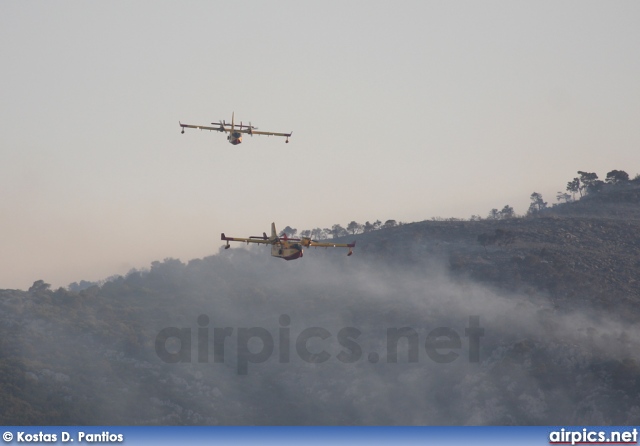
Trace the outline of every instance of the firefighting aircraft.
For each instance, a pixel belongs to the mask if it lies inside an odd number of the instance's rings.
[[[241,120],[240,125],[236,125],[234,121],[234,113],[232,113],[231,125],[222,120],[217,123],[211,123],[216,127],[208,126],[193,125],[178,123],[182,129],[181,133],[184,134],[186,128],[190,128],[222,132],[228,133],[227,139],[233,146],[242,143],[242,133],[252,135],[282,136],[286,137],[285,143],[288,143],[292,132],[284,133],[258,131],[256,127],[252,126],[250,121],[248,125],[244,125]]]
[[[221,239],[226,241],[225,249],[230,248],[229,241],[264,244],[271,245],[271,256],[278,257],[287,260],[292,260],[303,257],[303,247],[342,247],[349,248],[347,256],[352,256],[355,242],[347,244],[341,243],[318,242],[308,237],[299,238],[288,238],[285,232],[280,238],[276,233],[275,223],[271,224],[271,235],[269,238],[265,232],[262,236],[251,236],[247,238],[226,237],[224,233],[221,234]]]

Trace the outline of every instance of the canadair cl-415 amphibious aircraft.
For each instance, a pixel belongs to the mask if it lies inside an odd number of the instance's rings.
[[[213,126],[206,126],[185,124],[179,123],[182,129],[181,133],[184,134],[185,128],[190,128],[222,132],[228,133],[227,138],[230,144],[237,145],[242,143],[242,134],[256,135],[279,136],[287,137],[285,141],[287,144],[292,133],[293,132],[285,133],[270,132],[262,131],[258,131],[256,127],[252,126],[250,121],[248,125],[243,125],[241,121],[238,126],[234,121],[234,113],[232,113],[232,119],[230,124],[229,124],[222,120],[217,123],[212,123]]]
[[[299,238],[288,238],[284,233],[280,238],[277,234],[274,223],[271,224],[271,235],[269,238],[265,232],[262,236],[251,236],[247,238],[226,237],[224,233],[221,234],[221,239],[226,241],[225,250],[230,247],[229,241],[233,241],[271,245],[271,256],[278,257],[287,260],[293,260],[303,256],[303,248],[308,247],[342,247],[349,248],[347,256],[352,256],[355,242],[347,244],[341,243],[319,242],[307,237]]]

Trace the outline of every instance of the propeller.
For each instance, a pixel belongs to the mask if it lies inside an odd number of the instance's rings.
[[[308,247],[312,244],[310,243],[317,243],[317,240],[314,240],[309,237],[302,237],[301,242],[302,246]]]

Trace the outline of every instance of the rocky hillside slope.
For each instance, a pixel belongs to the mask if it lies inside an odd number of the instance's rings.
[[[423,221],[360,236],[358,251],[379,257],[391,254],[399,261],[416,264],[424,257],[436,256],[447,262],[453,273],[471,278],[506,290],[548,294],[558,306],[592,305],[628,316],[627,310],[636,311],[640,301],[640,186],[610,189],[578,201],[555,206],[535,217],[474,221]]]

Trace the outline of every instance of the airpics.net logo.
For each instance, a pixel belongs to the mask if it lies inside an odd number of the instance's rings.
[[[155,352],[163,362],[172,364],[193,362],[194,358],[199,363],[210,363],[210,350],[213,349],[213,363],[224,363],[226,355],[235,343],[235,355],[238,375],[247,375],[250,364],[260,364],[269,360],[277,349],[278,363],[290,363],[292,351],[304,362],[317,364],[327,362],[333,357],[342,363],[351,364],[363,360],[365,352],[360,341],[363,331],[355,327],[344,327],[334,332],[319,326],[305,328],[292,333],[290,315],[280,314],[278,328],[270,330],[263,327],[212,327],[207,314],[201,314],[197,319],[197,327],[167,327],[160,330],[155,339]],[[382,360],[387,363],[396,364],[400,355],[409,363],[417,363],[424,354],[431,361],[438,364],[449,364],[461,357],[463,348],[468,348],[468,362],[479,363],[481,337],[486,333],[480,325],[479,316],[469,316],[467,326],[459,331],[449,327],[435,327],[421,336],[422,330],[407,326],[386,328],[386,345],[383,358],[377,350],[368,351],[365,359],[374,365]],[[337,347],[338,352],[333,354],[328,351],[335,351]]]
[[[573,430],[562,428],[559,430],[550,432],[549,437],[549,444],[554,445],[603,444],[633,445],[638,443],[638,432],[636,428],[618,431],[612,431],[596,430],[584,428],[581,430]]]

